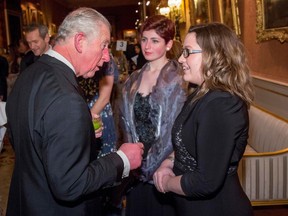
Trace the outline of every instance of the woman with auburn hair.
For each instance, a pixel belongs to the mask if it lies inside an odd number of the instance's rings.
[[[248,216],[253,215],[250,202],[240,184],[237,173],[238,164],[242,157],[247,143],[249,123],[248,109],[253,99],[253,88],[245,54],[243,46],[236,34],[228,27],[219,23],[211,23],[191,27],[184,41],[183,52],[179,59],[184,71],[184,80],[197,86],[194,92],[189,96],[175,122],[172,131],[172,139],[174,151],[161,165],[154,174],[153,178],[158,191],[164,193],[173,192],[177,215],[186,216],[190,215],[197,216]]]
[[[152,176],[161,163],[173,150],[171,140],[171,131],[174,120],[180,111],[186,99],[186,87],[182,78],[182,70],[179,64],[176,60],[170,60],[166,57],[166,53],[172,48],[175,31],[175,25],[171,20],[161,15],[157,15],[147,18],[142,26],[141,33],[141,48],[144,56],[147,62],[141,69],[132,73],[124,85],[122,91],[122,96],[120,110],[120,118],[124,126],[123,128],[124,141],[141,141],[145,146],[141,168],[131,174],[135,182],[126,195],[126,216],[136,215],[137,216],[164,216],[174,215],[171,201],[169,196],[164,195],[158,192],[153,184]]]

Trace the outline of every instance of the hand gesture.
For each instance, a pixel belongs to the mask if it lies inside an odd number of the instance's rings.
[[[130,170],[136,169],[141,166],[142,160],[142,156],[144,152],[144,145],[141,143],[123,143],[119,149],[120,150],[126,155],[130,163]]]
[[[161,165],[156,171],[153,176],[153,180],[156,187],[158,191],[163,193],[168,192],[167,187],[167,183],[170,178],[175,176],[175,175],[172,169],[171,162],[170,160],[164,160]]]

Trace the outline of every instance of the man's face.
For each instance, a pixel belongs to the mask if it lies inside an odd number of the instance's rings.
[[[102,66],[104,62],[108,62],[110,59],[108,47],[108,45],[110,41],[110,33],[109,28],[103,25],[100,29],[101,34],[96,38],[91,40],[91,41],[86,40],[83,51],[80,56],[81,60],[81,65],[78,65],[79,69],[79,74],[78,72],[77,76],[82,76],[85,78],[93,77],[96,71],[98,71],[101,66],[102,68]]]
[[[35,30],[31,32],[29,32],[25,34],[26,41],[28,42],[30,48],[33,52],[35,56],[40,56],[46,52],[49,48],[49,35],[47,34],[44,39],[41,37],[38,29]]]

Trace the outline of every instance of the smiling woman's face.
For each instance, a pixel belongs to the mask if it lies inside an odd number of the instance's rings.
[[[179,61],[182,65],[184,73],[183,78],[184,80],[197,85],[201,85],[204,81],[202,73],[202,53],[194,53],[196,54],[191,54],[186,58],[185,59],[183,55],[180,56]],[[188,33],[186,37],[185,38],[183,46],[184,49],[188,49],[189,51],[196,50],[202,50],[200,46],[198,44],[196,40],[196,33],[192,32],[193,33]]]

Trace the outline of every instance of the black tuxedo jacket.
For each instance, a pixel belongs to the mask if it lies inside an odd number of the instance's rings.
[[[15,84],[6,106],[11,142],[15,151],[16,161],[11,184],[7,211],[7,215],[51,216],[78,215],[100,215],[97,200],[101,188],[113,185],[115,181],[120,180],[123,170],[123,162],[117,153],[113,153],[96,161],[97,154],[94,130],[92,125],[90,112],[84,99],[78,91],[78,86],[74,72],[68,66],[54,58],[44,54],[39,60],[33,64],[20,75]]]
[[[28,51],[21,59],[20,66],[20,73],[22,72],[28,67],[36,61],[39,58],[35,56],[32,50]]]

